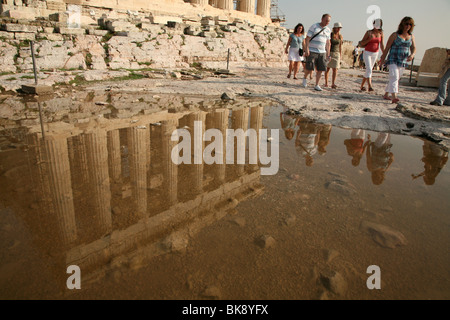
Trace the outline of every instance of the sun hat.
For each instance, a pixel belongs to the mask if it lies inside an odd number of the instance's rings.
[[[338,22],[334,24],[334,28],[342,28],[342,24],[339,22]]]

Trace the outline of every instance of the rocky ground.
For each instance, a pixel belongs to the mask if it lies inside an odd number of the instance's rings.
[[[375,93],[361,92],[359,89],[362,78],[363,71],[355,69],[340,69],[337,81],[338,89],[325,88],[322,92],[313,91],[314,80],[309,80],[307,89],[301,86],[302,80],[287,79],[287,68],[242,68],[234,70],[231,66],[231,73],[192,70],[158,71],[151,70],[141,71],[136,78],[136,73],[123,72],[121,81],[109,81],[112,79],[117,80],[117,71],[90,71],[75,75],[92,81],[71,81],[72,88],[65,85],[55,85],[55,94],[59,96],[69,96],[78,91],[113,92],[132,92],[139,95],[200,95],[210,99],[219,99],[225,92],[231,100],[241,96],[265,98],[321,123],[328,123],[336,126],[426,137],[450,149],[450,107],[435,107],[428,104],[436,97],[437,89],[417,87],[409,83],[409,72],[405,73],[401,83],[399,104],[394,104],[382,98],[388,77],[387,73],[375,72],[373,78]],[[69,79],[74,79],[74,72],[49,74],[41,81],[44,84],[57,78],[59,83],[67,83]],[[29,83],[34,81],[23,77],[9,82],[16,88],[22,83]],[[3,92],[0,98],[10,96],[11,92]],[[0,99],[0,106],[4,103],[5,99]],[[324,79],[320,83],[324,88]]]

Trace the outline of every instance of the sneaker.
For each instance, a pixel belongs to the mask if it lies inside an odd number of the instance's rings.
[[[431,104],[430,105],[438,106],[442,106],[442,105],[435,101],[433,101],[429,103]]]
[[[307,79],[303,79],[303,85],[301,85],[305,88],[307,88]]]
[[[323,91],[323,89],[318,85],[314,87],[314,90],[319,91]]]

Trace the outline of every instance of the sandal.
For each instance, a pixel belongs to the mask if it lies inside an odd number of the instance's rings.
[[[292,76],[289,74],[288,73],[287,78],[290,78]]]
[[[294,76],[293,78],[294,80],[298,80],[298,78]]]
[[[383,99],[388,100],[393,100],[391,98],[387,96],[383,96]]]
[[[366,89],[367,88],[363,87],[359,90],[364,91],[366,91]]]
[[[375,91],[371,86],[368,91],[371,92]]]
[[[333,89],[337,89],[337,86],[336,85],[332,85],[331,89],[332,88]]]
[[[398,103],[401,101],[397,98],[395,99],[393,99],[392,102],[393,104]]]

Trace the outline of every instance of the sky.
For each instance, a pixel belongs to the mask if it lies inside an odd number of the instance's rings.
[[[379,7],[385,34],[385,45],[389,35],[396,31],[402,18],[406,16],[412,17],[415,21],[415,27],[414,32],[417,50],[415,64],[419,64],[426,50],[435,47],[450,48],[450,0],[334,0],[278,0],[278,8],[286,17],[285,27],[294,28],[297,23],[302,23],[306,29],[316,22],[320,22],[321,16],[325,13],[331,14],[332,20],[329,26],[333,26],[334,22],[341,22],[343,26],[341,30],[345,40],[351,41],[356,45],[362,38],[367,30],[367,21],[375,12],[367,13],[367,9],[373,5]]]

